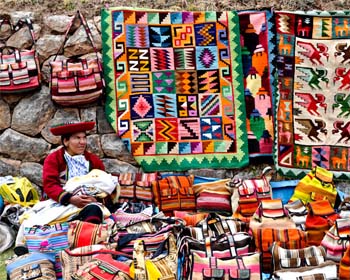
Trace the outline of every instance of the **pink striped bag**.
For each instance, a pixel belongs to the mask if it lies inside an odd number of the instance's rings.
[[[135,173],[127,172],[125,173],[121,173],[118,177],[121,188],[119,199],[118,203],[128,202],[132,201],[133,202],[141,202],[147,205],[151,205],[153,200],[152,186],[152,182],[156,181],[160,178],[158,172],[148,173],[137,172]]]
[[[337,219],[334,224],[326,233],[324,237],[321,242],[321,245],[325,248],[326,252],[326,259],[335,261],[339,263],[345,253],[347,247],[350,243],[350,221],[349,217],[344,219]]]
[[[220,279],[225,280],[240,279],[261,280],[260,257],[260,253],[251,253],[233,258],[223,260],[218,258],[212,257],[202,257],[195,253],[191,254],[191,260],[192,266],[190,272],[189,279],[193,280],[208,279]]]

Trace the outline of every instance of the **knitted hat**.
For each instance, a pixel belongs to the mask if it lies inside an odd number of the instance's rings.
[[[83,132],[94,129],[95,123],[96,122],[90,121],[88,122],[68,122],[64,124],[61,124],[51,127],[50,130],[52,134],[58,136],[60,135],[71,134],[79,132]]]

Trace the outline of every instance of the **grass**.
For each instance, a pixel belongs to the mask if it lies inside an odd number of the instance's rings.
[[[14,255],[13,249],[11,248],[1,254],[0,255],[0,279],[4,280],[7,279],[6,268],[5,261],[9,258]]]

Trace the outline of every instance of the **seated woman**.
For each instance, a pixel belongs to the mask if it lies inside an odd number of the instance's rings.
[[[90,204],[93,202],[98,202],[96,198],[90,195],[81,194],[77,195],[67,192],[63,189],[63,185],[71,178],[88,174],[93,169],[105,170],[103,163],[96,155],[86,151],[87,143],[86,131],[92,130],[95,126],[95,122],[81,122],[79,123],[69,123],[64,125],[52,127],[50,130],[53,135],[57,136],[61,136],[62,147],[48,155],[44,162],[43,169],[43,188],[44,192],[47,196],[63,205],[67,205],[71,204],[79,208],[84,208],[76,219],[82,220],[94,223],[101,223],[103,218],[102,211],[96,204]]]
[[[95,122],[75,122],[53,127],[50,129],[51,133],[56,136],[61,136],[62,146],[48,155],[44,162],[43,169],[43,190],[48,199],[38,203],[20,217],[21,225],[16,240],[15,254],[20,255],[26,251],[24,245],[24,228],[36,225],[42,225],[73,220],[80,220],[97,224],[103,222],[104,218],[110,215],[108,208],[108,199],[118,185],[116,178],[111,175],[104,172],[105,168],[103,162],[95,155],[87,151],[87,140],[86,131],[92,130],[95,126]],[[91,192],[92,187],[85,181],[79,186],[79,179],[85,178],[90,179],[89,175],[94,172],[96,178],[100,175],[102,180],[96,184],[99,188],[99,192]],[[100,170],[100,174],[95,172]]]

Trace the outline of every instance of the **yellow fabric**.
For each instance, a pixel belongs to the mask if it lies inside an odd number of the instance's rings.
[[[159,271],[157,267],[153,264],[153,262],[149,260],[145,260],[145,264],[148,278],[146,279],[151,280],[156,280],[160,279],[162,275]],[[134,264],[132,264],[130,268],[130,275],[134,280],[135,276],[135,271]]]
[[[316,167],[311,171],[299,181],[290,200],[293,201],[300,199],[305,204],[306,204],[312,201],[318,200],[322,200],[326,199],[330,201],[333,207],[334,206],[337,194],[337,190],[333,182],[333,178],[332,173],[325,169],[320,167]]]
[[[4,184],[0,186],[0,194],[6,202],[20,205],[26,207],[31,207],[39,201],[39,195],[36,189],[32,185],[30,181],[25,177],[13,177],[15,182],[12,184]]]

